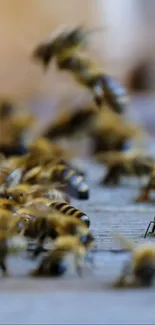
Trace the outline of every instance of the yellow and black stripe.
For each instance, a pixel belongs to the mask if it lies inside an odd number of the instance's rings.
[[[112,109],[118,113],[122,113],[124,111],[124,107],[129,103],[129,97],[126,90],[117,80],[110,76],[105,74],[97,68],[96,68],[94,64],[88,57],[84,57],[79,53],[73,51],[70,53],[64,53],[59,57],[57,57],[57,64],[58,68],[62,70],[66,70],[73,74],[78,83],[90,89],[93,93],[95,102],[100,107],[105,99]]]
[[[88,227],[90,226],[90,221],[88,217],[85,213],[70,205],[67,202],[63,201],[55,202],[57,201],[53,202],[52,202],[50,206],[56,210],[66,215],[67,216],[72,216],[76,218],[78,218],[84,222],[85,222]]]
[[[79,199],[88,199],[89,197],[89,189],[87,184],[85,183],[84,178],[75,171],[64,164],[60,164],[56,166],[55,165],[55,169],[53,169],[52,176],[52,180],[60,181],[66,185],[66,190],[70,195]]]

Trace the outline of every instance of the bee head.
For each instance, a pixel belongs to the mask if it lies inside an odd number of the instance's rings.
[[[144,245],[140,245],[140,247],[135,250],[134,268],[134,272],[135,276],[139,279],[142,284],[142,285],[147,286],[151,285],[154,277],[155,275],[155,245],[150,243]]]
[[[48,44],[43,44],[39,46],[35,49],[33,53],[33,57],[34,59],[39,61],[46,67],[48,66],[51,61],[53,56],[53,52],[52,45],[51,43],[46,43]]]

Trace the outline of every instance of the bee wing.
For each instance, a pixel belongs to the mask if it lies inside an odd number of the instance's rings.
[[[119,240],[122,245],[123,246],[128,249],[132,252],[136,251],[135,250],[135,244],[130,240],[121,234],[119,233],[113,233],[113,237],[114,237]]]

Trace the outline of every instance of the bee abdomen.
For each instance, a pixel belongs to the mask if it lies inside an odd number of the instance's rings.
[[[74,170],[69,170],[71,169],[66,168],[66,170],[64,170],[63,175],[62,174],[64,180],[67,184],[67,190],[68,194],[69,194],[74,197],[80,199],[88,199],[89,197],[89,190],[88,186],[85,182],[83,177],[82,176],[77,174]]]
[[[71,216],[72,216],[81,220],[89,227],[90,225],[90,221],[88,217],[85,213],[70,205],[65,202],[52,202],[50,206],[54,208],[56,210],[66,215]]]
[[[127,94],[126,90],[121,84],[111,77],[106,75],[103,75],[102,77],[102,81],[104,92],[105,98],[113,110],[119,113],[123,113],[125,107],[128,103],[129,101],[129,97]]]

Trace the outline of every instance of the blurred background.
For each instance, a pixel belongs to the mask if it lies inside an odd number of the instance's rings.
[[[88,94],[76,85],[71,77],[64,73],[58,73],[53,65],[45,74],[41,67],[31,60],[31,53],[35,46],[44,39],[57,27],[61,24],[83,24],[89,27],[103,27],[103,31],[98,33],[94,33],[90,41],[90,55],[97,59],[104,71],[117,77],[135,94],[131,104],[131,110],[135,111],[136,106],[135,118],[141,119],[143,123],[149,125],[150,130],[154,130],[154,122],[153,118],[155,109],[154,96],[153,91],[148,96],[148,90],[153,90],[154,83],[154,62],[155,44],[154,31],[155,23],[154,19],[155,7],[155,0],[150,0],[146,1],[142,0],[65,0],[29,0],[25,1],[17,0],[0,0],[0,94],[2,98],[8,98],[23,102],[32,110],[38,114],[45,120],[69,104],[71,106],[80,98],[88,97]]]

